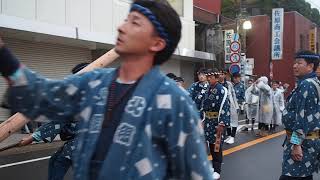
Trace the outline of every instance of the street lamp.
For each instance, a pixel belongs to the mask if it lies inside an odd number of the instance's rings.
[[[247,30],[252,29],[252,24],[250,20],[245,20],[247,21],[244,21],[243,25],[243,29]]]

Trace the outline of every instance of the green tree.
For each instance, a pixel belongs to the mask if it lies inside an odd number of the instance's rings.
[[[284,8],[285,12],[292,11],[296,11],[298,12],[310,20],[318,25],[320,25],[320,15],[319,10],[315,8],[311,8],[311,7],[310,3],[309,3],[304,0],[242,0],[243,7],[246,7],[247,9],[256,8],[260,9],[261,14],[266,14],[270,16],[272,12],[272,8],[280,8],[278,7]],[[222,15],[231,18],[235,18],[239,12],[240,8],[240,0],[223,0],[222,7]]]

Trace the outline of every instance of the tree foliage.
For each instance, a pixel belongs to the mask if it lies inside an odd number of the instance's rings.
[[[285,12],[293,11],[297,11],[298,12],[313,22],[320,26],[320,15],[319,10],[315,8],[311,8],[311,4],[307,2],[304,0],[242,0],[242,6],[248,9],[250,14],[250,9],[255,8],[259,9],[260,10],[260,14],[266,14],[270,16],[272,12],[272,8],[284,8]],[[241,0],[223,0],[222,7],[222,15],[231,18],[235,18],[240,11],[240,2]]]

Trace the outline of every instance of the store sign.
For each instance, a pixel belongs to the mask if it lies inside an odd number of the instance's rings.
[[[318,53],[316,52],[317,50],[316,46],[317,42],[317,37],[316,39],[317,35],[317,28],[313,28],[315,29],[310,30],[309,35],[310,39],[309,37],[309,50],[315,53]]]
[[[233,53],[230,48],[232,41],[233,43],[233,38],[234,30],[232,29],[230,30],[225,30],[224,44],[225,50],[225,63],[231,63],[230,58],[231,54]]]
[[[284,12],[283,8],[277,8],[272,10],[272,50],[271,52],[272,60],[278,60],[282,59],[283,55],[283,28],[284,16]]]

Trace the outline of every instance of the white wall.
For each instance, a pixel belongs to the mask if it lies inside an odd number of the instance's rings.
[[[56,25],[60,25],[73,27],[77,27],[79,31],[93,33],[100,33],[104,36],[110,36],[104,38],[115,40],[117,33],[117,27],[127,15],[130,6],[131,0],[1,0],[1,14],[9,16],[18,17],[28,20],[31,20],[37,22],[42,22]],[[184,14],[181,20],[183,25],[182,34],[182,38],[179,47],[194,50],[194,38],[195,36],[193,16],[193,0],[184,0]],[[95,42],[95,39],[91,40]]]
[[[180,65],[181,61],[178,61],[176,60],[171,59],[169,60],[165,63],[162,65],[161,66],[161,70],[165,72],[166,74],[169,73],[173,73],[177,76],[180,76],[181,72],[180,71]]]
[[[37,6],[37,20],[40,21],[54,24],[61,25],[65,25],[66,23],[66,11],[65,7],[66,3],[65,0],[53,0],[55,1],[49,0],[38,0],[37,3],[36,8]]]
[[[2,0],[2,13],[6,14],[7,15],[15,16],[27,19],[35,20],[36,18],[36,0]]]

